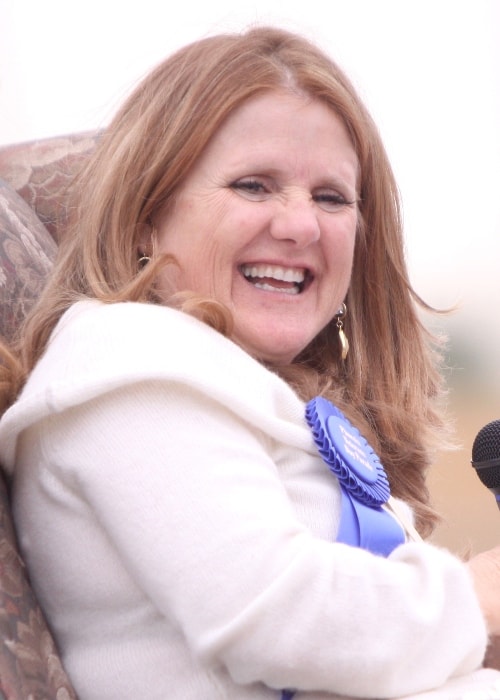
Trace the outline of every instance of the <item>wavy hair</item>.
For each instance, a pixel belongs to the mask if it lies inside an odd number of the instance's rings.
[[[44,349],[53,328],[64,311],[78,299],[92,297],[108,302],[130,300],[157,303],[154,284],[160,266],[169,260],[157,259],[140,272],[137,265],[137,250],[145,228],[170,206],[189,172],[227,116],[255,94],[279,89],[299,92],[326,104],[345,123],[360,164],[359,221],[351,281],[346,300],[348,314],[344,325],[352,347],[346,362],[341,361],[336,324],[333,320],[287,368],[275,368],[305,400],[320,392],[338,404],[372,443],[386,467],[394,495],[405,498],[415,509],[418,527],[427,535],[435,522],[424,474],[444,433],[439,399],[442,393],[436,346],[419,319],[418,308],[431,310],[412,289],[405,264],[399,194],[378,130],[347,76],[329,57],[305,38],[278,28],[258,27],[242,33],[213,36],[184,47],[155,68],[131,94],[103,134],[95,152],[74,187],[71,207],[72,225],[61,243],[58,260],[41,298],[26,321],[13,355],[4,354],[3,403],[10,403]],[[180,305],[230,336],[232,319],[217,303],[186,296]]]

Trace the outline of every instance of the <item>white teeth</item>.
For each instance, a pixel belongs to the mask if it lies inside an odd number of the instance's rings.
[[[270,278],[280,281],[289,282],[300,284],[305,280],[305,271],[300,269],[285,268],[285,267],[273,265],[242,265],[242,271],[245,277]],[[260,285],[262,289],[264,286]],[[266,290],[268,285],[265,286]]]
[[[257,282],[253,285],[257,288],[268,291],[284,293],[288,294],[293,295],[299,294],[299,289],[297,286],[289,288],[283,288],[275,287],[271,285],[264,283]]]

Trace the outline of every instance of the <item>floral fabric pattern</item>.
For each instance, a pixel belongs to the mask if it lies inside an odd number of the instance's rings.
[[[67,220],[66,196],[71,183],[90,153],[94,149],[100,132],[88,132],[64,137],[58,137],[4,147],[0,148],[0,177],[11,185],[33,211],[55,240],[60,240],[60,236],[64,231]]]
[[[51,266],[57,250],[56,243],[30,207],[8,184],[0,180],[0,333],[7,339],[11,338],[16,329],[40,291]]]
[[[0,478],[0,700],[76,700],[76,695],[63,668],[51,634],[48,628],[44,617],[31,589],[25,568],[18,551],[11,517],[7,491],[4,479]]]
[[[90,132],[73,136],[53,138],[0,148],[0,336],[10,339],[40,292],[56,254],[57,244],[67,225],[67,192],[74,178],[95,146],[99,132]]]
[[[11,338],[42,288],[57,251],[56,233],[65,224],[62,191],[68,186],[76,167],[93,143],[93,139],[78,137],[73,139],[55,139],[54,148],[50,141],[9,147],[0,149],[0,194],[0,334],[7,339]],[[0,470],[0,700],[76,700],[76,694],[63,668],[51,633],[30,585],[27,571],[19,553],[12,520],[6,483]],[[39,205],[45,225],[39,217]]]

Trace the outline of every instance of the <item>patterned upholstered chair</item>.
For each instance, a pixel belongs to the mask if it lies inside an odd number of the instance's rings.
[[[9,339],[38,294],[51,267],[66,220],[64,194],[75,172],[95,142],[95,134],[83,134],[75,137],[49,139],[38,142],[0,148],[0,334]],[[63,669],[51,634],[29,584],[29,578],[18,551],[9,505],[7,481],[0,470],[0,700],[76,700],[76,695]]]

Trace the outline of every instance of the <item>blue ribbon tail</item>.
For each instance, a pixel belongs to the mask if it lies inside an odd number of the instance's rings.
[[[402,527],[391,514],[381,507],[369,506],[352,497],[342,485],[342,500],[341,519],[337,538],[337,542],[341,542],[353,546],[360,547],[378,555],[387,556],[399,545],[405,541],[405,534]]]

